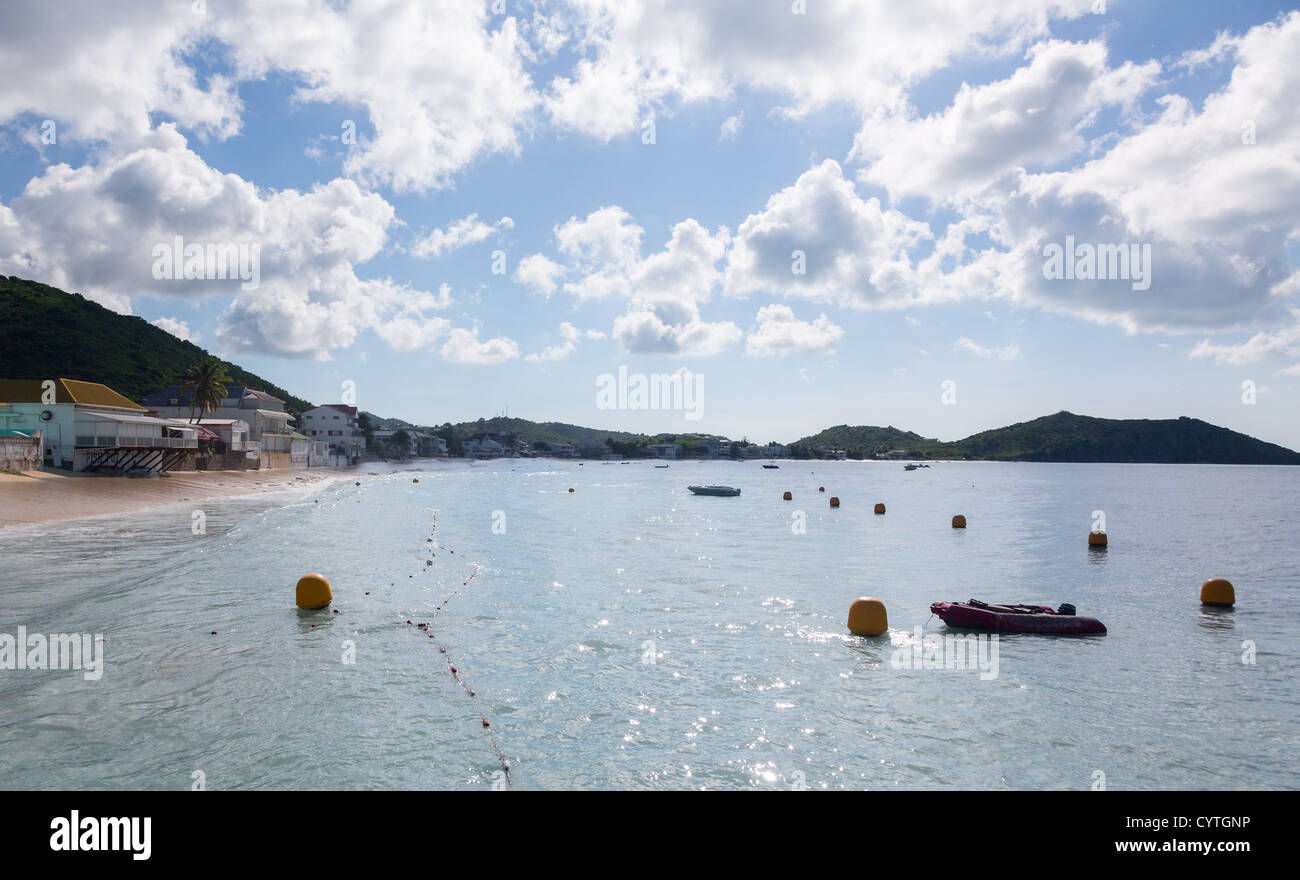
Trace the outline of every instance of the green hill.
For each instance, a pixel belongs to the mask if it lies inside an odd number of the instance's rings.
[[[794,446],[810,450],[821,445],[842,449],[857,457],[868,457],[891,450],[904,450],[913,458],[1061,462],[1276,464],[1300,464],[1300,453],[1189,417],[1163,420],[1116,420],[1077,415],[1065,411],[1026,422],[981,432],[955,442],[942,442],[893,428],[837,426],[798,441]]]
[[[0,277],[0,377],[18,379],[59,377],[101,383],[136,401],[171,384],[209,352],[192,343],[183,341],[137,316],[123,316],[74,293],[70,294],[43,284],[14,277]],[[232,363],[224,362],[235,383],[262,390],[285,401],[286,409],[296,417],[313,404]]]
[[[1064,412],[977,434],[951,444],[941,444],[944,450],[938,457],[994,460],[1248,464],[1300,464],[1300,453],[1189,417],[1161,420],[1114,420],[1077,415]]]
[[[937,440],[924,438],[917,434],[892,427],[856,426],[838,425],[797,441],[795,445],[811,449],[822,446],[868,456],[900,449],[916,451],[938,444]]]

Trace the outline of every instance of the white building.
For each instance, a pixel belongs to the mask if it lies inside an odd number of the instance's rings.
[[[101,384],[60,378],[56,380],[0,380],[0,430],[15,430],[25,433],[44,432],[43,462],[46,466],[66,468],[75,472],[109,470],[127,473],[158,473],[172,469],[197,453],[199,429],[182,421],[150,416],[145,408]]]
[[[300,433],[326,445],[331,460],[337,459],[340,465],[359,464],[365,452],[365,438],[359,426],[359,415],[356,407],[340,404],[328,404],[314,407],[303,412],[299,427]]]
[[[679,458],[682,448],[682,444],[672,443],[664,444],[650,444],[645,447],[646,451],[653,457],[664,459],[675,459]]]
[[[265,392],[237,385],[225,385],[226,394],[217,409],[200,415],[190,410],[191,391],[182,391],[180,387],[173,385],[146,397],[142,402],[146,408],[163,417],[186,420],[197,414],[201,418],[226,419],[242,419],[248,423],[250,431],[249,439],[260,443],[260,467],[289,467],[291,463],[293,420],[285,410],[283,401]]]

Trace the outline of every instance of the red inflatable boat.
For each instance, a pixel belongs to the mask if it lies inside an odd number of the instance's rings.
[[[964,603],[936,602],[931,605],[931,611],[950,626],[1002,633],[1102,634],[1107,632],[1105,625],[1093,618],[1076,616],[1072,605],[1062,605],[1058,611],[1046,606],[990,604],[974,599]]]

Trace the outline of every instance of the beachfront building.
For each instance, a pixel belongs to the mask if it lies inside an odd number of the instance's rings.
[[[507,448],[501,443],[488,437],[479,439],[471,439],[463,444],[465,456],[472,458],[498,458],[503,456]]]
[[[17,430],[25,433],[44,432],[42,460],[46,466],[82,471],[108,471],[133,474],[160,473],[172,469],[193,458],[197,451],[200,429],[182,421],[152,416],[146,408],[102,384],[61,378],[53,380],[0,380],[0,430]]]
[[[204,418],[245,420],[249,426],[249,440],[258,443],[259,468],[291,466],[293,419],[284,409],[284,401],[265,392],[238,385],[227,385],[219,407],[215,410],[202,414]],[[191,391],[183,391],[179,386],[173,385],[145,397],[142,402],[146,408],[163,417],[188,421],[195,414],[190,411]]]
[[[425,432],[415,432],[414,436],[416,441],[419,456],[427,458],[436,457],[446,457],[448,453],[448,445],[445,439],[437,435]]]
[[[403,459],[416,457],[418,453],[418,446],[413,429],[401,429],[393,430],[377,430],[372,432],[373,439],[389,456]],[[407,443],[403,444],[394,437],[400,432],[404,432]]]
[[[360,428],[357,407],[340,404],[327,404],[314,407],[303,412],[299,427],[301,433],[326,445],[328,452],[328,461],[335,466],[344,466],[360,463],[365,453],[365,438]]]
[[[646,452],[652,457],[664,459],[675,459],[679,458],[682,450],[682,444],[674,443],[667,443],[665,444],[648,444],[645,448]]]

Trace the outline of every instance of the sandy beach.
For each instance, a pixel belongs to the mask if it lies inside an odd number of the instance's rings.
[[[314,484],[324,485],[354,476],[355,469],[277,469],[257,471],[176,472],[154,478],[139,478],[75,475],[64,472],[37,471],[24,474],[0,473],[0,527],[142,510],[172,503],[284,490]]]

